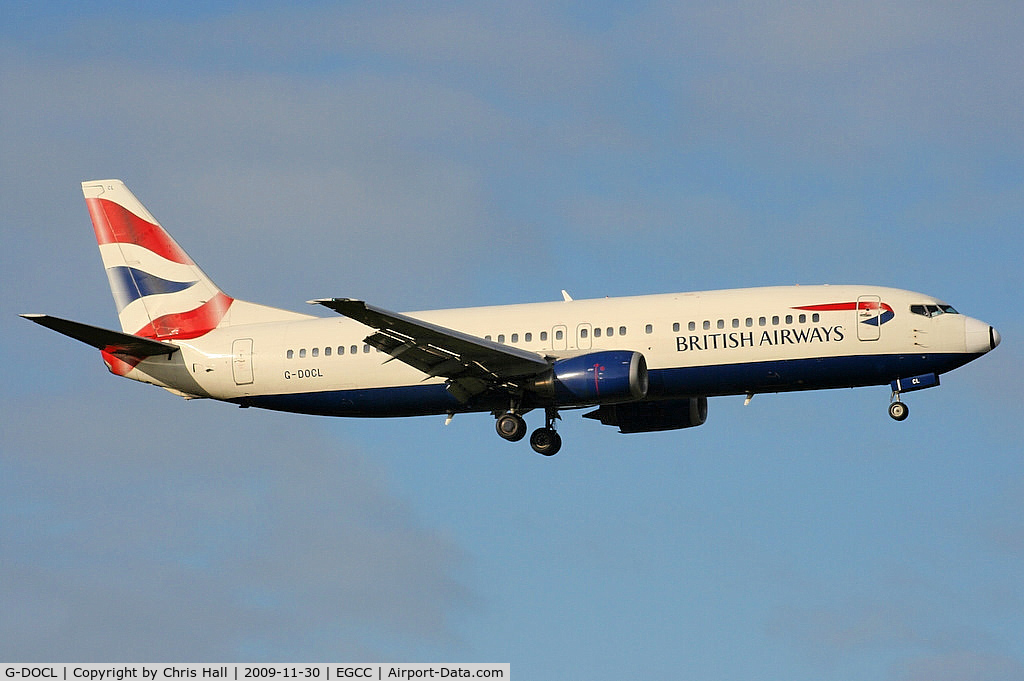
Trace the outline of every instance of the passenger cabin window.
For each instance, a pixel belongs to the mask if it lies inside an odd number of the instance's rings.
[[[532,342],[532,333],[527,332],[524,336],[524,342],[528,343]]]
[[[621,336],[625,336],[627,332],[627,327],[623,326],[619,326],[619,335]]]
[[[358,346],[353,344],[350,348],[350,353],[354,355],[358,353]]]
[[[301,358],[305,358],[306,356],[306,348],[305,350],[304,348],[299,350],[299,357]]]
[[[688,330],[691,331],[695,331],[696,329],[696,322],[692,321],[688,323]]]
[[[595,327],[594,330],[594,337],[597,338],[601,337],[602,333],[602,329],[599,327]]]
[[[680,324],[677,322],[673,324],[673,332],[679,332],[680,330]]]
[[[645,334],[649,334],[653,333],[653,325],[649,324],[648,323],[645,327]]]
[[[340,356],[345,354],[345,347],[343,346],[338,346],[337,350],[337,354]]]
[[[519,336],[516,332],[511,335],[511,342],[516,344],[519,340]]]
[[[319,356],[319,348],[313,348],[311,352],[312,357],[314,357],[314,358]]]
[[[294,351],[290,349],[289,348],[286,355],[289,360],[294,358]]]
[[[562,330],[557,330],[555,334],[555,339],[557,340],[561,340],[565,337]]]
[[[588,330],[585,328],[581,328],[579,332],[581,338],[588,338]]]
[[[540,339],[542,342],[548,340],[548,332],[544,331],[543,330],[540,334]]]

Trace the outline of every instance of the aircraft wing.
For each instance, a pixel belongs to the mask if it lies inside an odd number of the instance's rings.
[[[168,355],[178,350],[178,346],[174,344],[110,330],[43,314],[21,314],[22,317],[103,351],[124,354],[136,357],[146,357],[160,355]]]
[[[308,301],[312,304],[320,304],[377,330],[365,339],[366,343],[423,372],[429,377],[438,376],[453,379],[472,395],[481,392],[490,384],[520,377],[533,376],[550,367],[550,363],[542,355],[491,341],[370,305],[361,300],[333,298]]]

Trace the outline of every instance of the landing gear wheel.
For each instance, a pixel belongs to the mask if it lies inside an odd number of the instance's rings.
[[[545,456],[553,456],[560,450],[562,442],[560,437],[557,432],[549,428],[541,428],[534,431],[530,439],[531,446],[536,452]]]
[[[507,413],[498,417],[496,421],[496,430],[499,436],[508,441],[512,442],[516,442],[523,439],[527,432],[527,425],[524,419],[517,414],[511,413]]]
[[[909,408],[906,404],[897,401],[890,404],[889,409],[889,413],[890,417],[897,421],[904,421],[909,415]]]

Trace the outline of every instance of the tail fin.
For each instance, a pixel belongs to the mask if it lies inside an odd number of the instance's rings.
[[[120,180],[100,180],[81,183],[123,332],[148,338],[173,340],[197,338],[220,326],[234,324],[276,321],[309,317],[304,315],[236,300],[225,294],[203,272]]]
[[[204,335],[220,323],[233,301],[216,286],[169,235],[120,180],[83,182],[83,189],[123,332],[150,338],[171,338],[188,339]]]

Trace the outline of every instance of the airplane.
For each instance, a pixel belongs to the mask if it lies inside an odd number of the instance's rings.
[[[891,389],[889,416],[900,422],[910,414],[901,394],[939,385],[939,376],[996,349],[1001,337],[991,325],[963,315],[933,296],[891,288],[857,285],[767,287],[578,300],[563,291],[561,301],[399,313],[351,298],[319,298],[308,302],[339,314],[326,318],[246,302],[227,295],[203,272],[120,180],[85,181],[81,184],[119,316],[121,332],[42,314],[21,316],[98,349],[112,374],[161,387],[184,398],[210,398],[249,407],[325,416],[398,417],[433,415],[491,412],[498,436],[514,443],[524,438],[528,430],[524,414],[543,409],[545,423],[529,437],[534,451],[551,457],[563,444],[555,428],[561,410],[591,408],[584,416],[631,434],[688,428],[705,424],[709,397],[766,393],[888,385]]]

